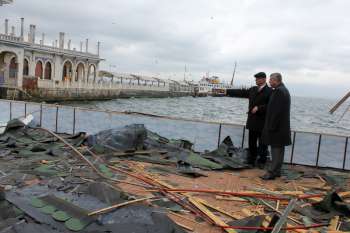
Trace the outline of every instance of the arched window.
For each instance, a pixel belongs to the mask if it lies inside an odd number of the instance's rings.
[[[62,79],[64,81],[72,81],[72,63],[70,61],[66,61],[64,64],[63,68]]]
[[[93,82],[95,82],[96,76],[96,69],[94,65],[92,63],[89,67],[88,76],[88,81],[93,80]]]
[[[35,73],[35,77],[38,78],[43,78],[43,65],[41,61],[38,61],[36,64]]]
[[[85,80],[85,68],[83,63],[79,63],[76,70],[76,74],[75,81],[79,81],[80,80],[84,82]]]
[[[17,76],[17,66],[16,57],[14,57],[10,60],[9,71],[9,78],[16,78]]]
[[[50,62],[47,62],[45,66],[45,72],[44,79],[50,80],[51,79],[52,71],[52,66]]]
[[[24,59],[23,68],[23,74],[24,76],[28,76],[29,74],[29,63],[27,59]]]

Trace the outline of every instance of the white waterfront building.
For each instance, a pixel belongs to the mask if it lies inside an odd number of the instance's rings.
[[[24,20],[22,17],[20,28],[20,35],[16,35],[14,26],[9,27],[9,21],[5,18],[5,32],[0,34],[0,84],[3,86],[15,86],[21,89],[27,85],[31,85],[36,82],[37,87],[76,86],[71,84],[75,83],[86,84],[95,82],[98,72],[100,60],[99,53],[100,42],[97,43],[97,49],[95,53],[89,52],[89,42],[86,38],[84,52],[83,49],[83,44],[81,41],[79,50],[71,47],[71,40],[65,41],[65,33],[59,33],[59,39],[54,42],[50,46],[45,43],[45,34],[41,35],[39,42],[36,35],[36,25],[30,25],[28,36],[24,37]],[[38,79],[31,83],[30,78],[34,77]]]
[[[13,3],[13,0],[0,0],[0,6],[1,6],[5,4],[9,4]]]
[[[45,33],[41,34],[40,41],[37,37],[36,25],[30,25],[28,34],[25,37],[24,26],[24,18],[20,19],[20,32],[18,36],[16,33],[16,27],[10,25],[9,19],[5,19],[4,26],[4,32],[0,34],[0,78],[1,98],[8,98],[14,96],[14,98],[23,99],[23,95],[29,98],[38,98],[43,100],[52,101],[67,100],[108,99],[117,98],[121,96],[129,97],[138,96],[146,97],[150,96],[161,97],[191,95],[191,87],[183,83],[151,77],[129,74],[113,74],[106,77],[102,75],[110,72],[99,72],[100,62],[104,60],[100,58],[100,42],[96,42],[96,47],[91,51],[89,47],[89,38],[82,42],[81,41],[78,49],[73,47],[71,40],[66,40],[66,34],[62,32],[59,33],[59,37],[50,45],[46,44]]]

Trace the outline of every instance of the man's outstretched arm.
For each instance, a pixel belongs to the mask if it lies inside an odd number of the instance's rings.
[[[249,98],[250,89],[226,89],[226,96],[233,97]]]

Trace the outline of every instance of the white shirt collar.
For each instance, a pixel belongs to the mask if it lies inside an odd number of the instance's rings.
[[[263,86],[259,86],[259,91],[261,91],[267,84],[266,82]]]

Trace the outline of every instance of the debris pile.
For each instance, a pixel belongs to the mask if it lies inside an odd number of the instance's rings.
[[[272,182],[262,182],[259,177],[264,171],[256,169],[247,169],[246,159],[247,153],[244,149],[235,147],[230,138],[225,138],[217,150],[209,152],[199,153],[193,150],[191,141],[168,139],[148,130],[142,125],[131,125],[120,128],[103,131],[95,135],[80,133],[73,135],[54,133],[46,129],[29,126],[26,121],[14,120],[8,123],[6,128],[0,136],[0,233],[15,232],[131,232],[139,233],[144,232],[156,233],[209,232],[350,232],[350,204],[349,173],[327,169],[318,169],[300,166],[284,166],[282,178]]]

